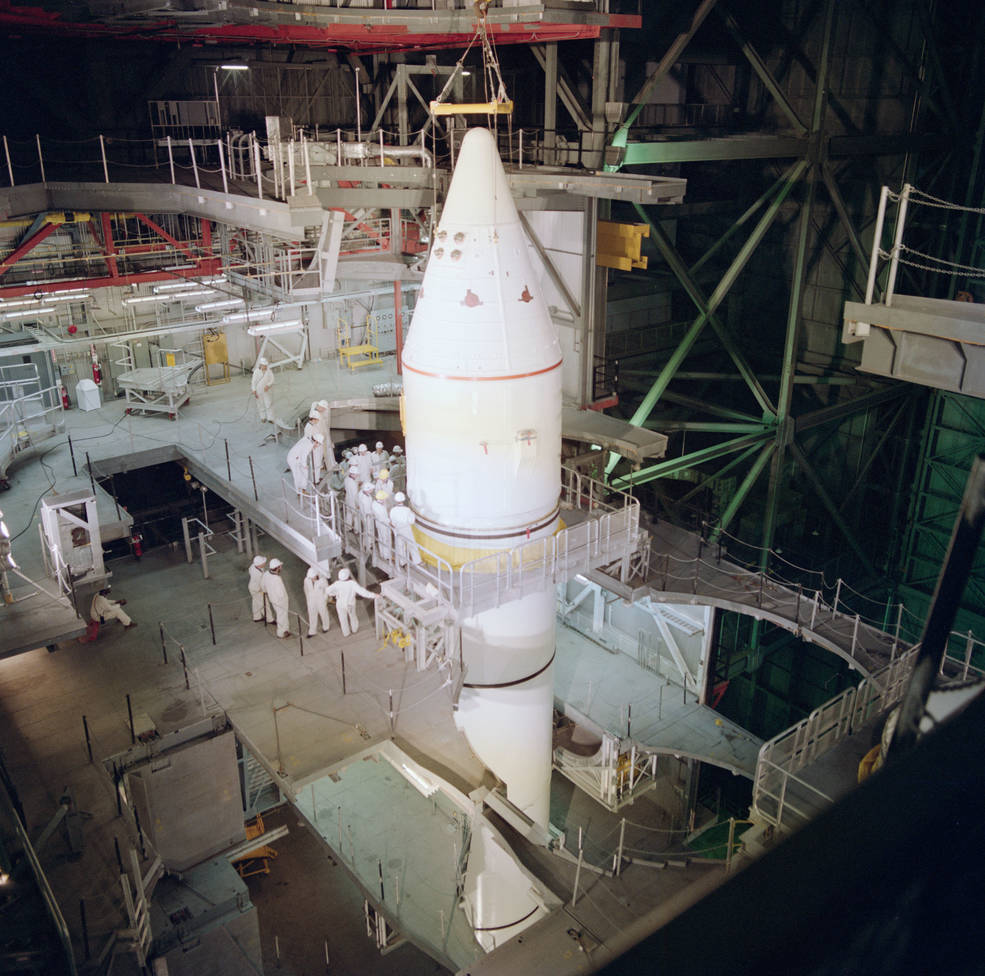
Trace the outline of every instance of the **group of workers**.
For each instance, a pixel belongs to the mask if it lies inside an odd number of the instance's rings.
[[[343,485],[346,526],[353,531],[361,530],[368,546],[375,534],[377,551],[383,562],[394,560],[398,566],[421,563],[421,557],[412,526],[415,521],[415,514],[406,504],[406,495],[402,489],[406,477],[402,449],[398,444],[390,455],[385,449],[382,442],[377,442],[373,452],[369,452],[366,444],[360,444],[356,452],[344,452],[344,460],[348,460],[348,469]],[[391,552],[391,537],[396,550]]]
[[[348,569],[340,569],[334,583],[330,583],[328,576],[312,566],[308,571],[304,583],[308,622],[308,637],[316,636],[319,624],[325,634],[330,630],[329,600],[335,600],[336,611],[343,636],[358,632],[359,625],[356,613],[356,596],[375,600],[379,596],[359,585]],[[252,599],[252,615],[255,622],[275,622],[277,637],[286,638],[291,636],[289,624],[289,599],[282,575],[282,560],[256,555],[250,565],[248,589]]]
[[[326,399],[312,402],[302,436],[288,451],[287,460],[288,468],[292,475],[295,489],[300,493],[320,484],[324,477],[333,473],[337,467],[330,430],[330,408]]]

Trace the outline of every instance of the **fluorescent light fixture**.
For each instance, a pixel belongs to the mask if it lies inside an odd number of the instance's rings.
[[[303,323],[299,320],[290,320],[292,321],[274,322],[269,324],[252,326],[247,329],[247,333],[252,336],[262,336],[277,333],[285,333],[291,331],[297,331],[303,327]]]
[[[188,279],[178,282],[174,282],[158,285],[153,287],[154,293],[159,293],[184,289],[226,283],[226,276],[220,276],[201,280],[197,279]]]
[[[276,310],[276,306],[268,306],[263,308],[240,312],[226,314],[222,318],[222,323],[228,323],[258,321],[267,318],[272,317]]]
[[[194,309],[198,312],[204,312],[227,308],[231,308],[245,304],[245,300],[241,298],[233,298],[196,305]]]
[[[250,70],[249,66],[244,64],[224,64],[220,66],[220,69],[228,71],[246,71]]]
[[[78,292],[68,293],[62,292],[45,295],[43,301],[49,302],[56,301],[84,301],[89,300],[90,294],[86,291],[80,291]]]
[[[174,296],[170,295],[151,295],[149,296],[142,296],[130,297],[122,299],[122,304],[127,306],[139,304],[159,302],[174,300]]]
[[[401,763],[401,767],[405,775],[413,784],[425,797],[429,797],[438,791],[438,786],[418,773],[405,763]]]
[[[21,318],[53,313],[57,310],[53,307],[41,306],[33,309],[7,312],[2,316],[6,319]]]

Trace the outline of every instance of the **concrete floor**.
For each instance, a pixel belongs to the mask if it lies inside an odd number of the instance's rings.
[[[465,792],[493,783],[452,722],[451,691],[438,673],[417,673],[393,646],[380,647],[372,627],[371,606],[359,601],[360,632],[344,641],[335,621],[329,634],[310,640],[277,640],[271,629],[252,622],[246,592],[248,557],[220,532],[206,580],[198,563],[188,565],[182,546],[157,548],[138,562],[129,556],[110,563],[114,593],[125,598],[137,628],[125,632],[116,622],[104,626],[95,644],[67,643],[52,653],[39,649],[0,662],[0,732],[5,762],[21,797],[32,837],[49,821],[66,787],[86,814],[86,851],[72,859],[58,834],[41,857],[82,957],[79,900],[83,899],[94,954],[122,923],[114,842],[128,843],[109,783],[89,760],[82,725],[86,716],[95,760],[128,747],[127,694],[138,724],[150,723],[162,733],[181,727],[208,711],[223,711],[290,792],[369,744],[391,736],[414,758]],[[65,417],[79,464],[88,450],[94,463],[172,445],[226,476],[225,443],[229,441],[231,484],[252,497],[249,460],[253,459],[261,502],[279,496],[286,451],[294,439],[264,440],[271,427],[257,422],[246,377],[236,377],[229,385],[198,389],[179,419],[127,416],[119,399],[90,414],[71,410]],[[270,935],[294,925],[298,936],[284,937],[283,971],[322,972],[324,939],[353,973],[435,972],[429,960],[400,963],[409,948],[381,958],[367,938],[368,956],[354,946],[364,938],[360,904],[330,880],[341,873],[320,850],[315,859],[299,854],[288,879],[274,871],[254,885],[270,914],[260,913],[268,972],[277,971],[269,952]],[[582,872],[577,905],[559,914],[545,952],[560,967],[572,950],[565,926],[573,918],[600,943],[663,899],[702,878],[709,868],[701,864],[673,873],[632,865],[615,879]],[[73,483],[72,461],[65,436],[13,471],[13,490],[2,497],[6,519],[14,535],[14,552],[28,575],[41,574],[35,515],[43,493]],[[277,374],[277,415],[292,419],[317,398],[342,401],[366,394],[371,385],[394,379],[392,365],[351,375],[329,362]],[[612,861],[621,821],[555,774],[551,819],[566,832],[569,852],[581,827],[587,860],[600,866]],[[612,713],[595,717],[618,728],[618,709],[640,672],[629,657],[618,687],[605,692],[599,679],[588,695],[585,650],[561,627],[559,661],[583,662],[567,673],[560,664],[559,694],[608,702]],[[630,822],[627,842],[649,854],[670,849],[681,840],[661,809],[645,797],[624,812]],[[574,862],[523,844],[504,826],[525,860],[562,899],[571,899],[576,871]],[[260,550],[283,560],[293,610],[302,610],[303,561],[266,536]],[[309,894],[302,908],[272,907],[271,889],[293,887]],[[658,705],[655,732],[670,734]],[[608,676],[613,662],[592,663]],[[184,648],[189,686],[178,655]],[[347,688],[341,688],[344,653]],[[299,947],[288,960],[286,944]]]

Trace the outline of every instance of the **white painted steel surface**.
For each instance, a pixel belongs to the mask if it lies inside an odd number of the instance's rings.
[[[561,412],[561,352],[558,338],[529,260],[527,244],[493,137],[486,129],[473,129],[463,141],[403,355],[408,496],[416,517],[415,534],[424,548],[457,568],[463,563],[553,535],[559,527]],[[548,590],[478,614],[463,622],[462,636],[465,683],[459,702],[458,721],[479,758],[506,783],[509,800],[540,825],[548,823],[551,762],[554,634],[553,594]]]

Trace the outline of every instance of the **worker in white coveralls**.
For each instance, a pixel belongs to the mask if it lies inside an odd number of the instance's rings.
[[[330,408],[327,400],[320,400],[312,403],[309,415],[318,417],[318,430],[324,436],[325,459],[327,469],[331,471],[335,468],[336,462],[330,427]]]
[[[368,599],[376,600],[379,596],[362,587],[352,578],[348,569],[341,569],[338,574],[336,582],[327,587],[326,592],[327,596],[335,599],[337,616],[344,636],[349,636],[350,632],[357,633],[359,626],[356,611],[356,595],[362,596]]]
[[[363,548],[367,550],[371,547],[375,532],[374,527],[373,504],[373,485],[369,481],[361,484],[358,504],[361,520],[363,543]]]
[[[308,430],[287,453],[287,463],[292,475],[295,489],[299,492],[310,488],[316,478],[316,466],[320,463],[321,457],[320,453],[322,438],[321,434],[316,431]]]
[[[307,608],[308,624],[308,637],[313,637],[317,635],[320,620],[323,632],[327,633],[330,628],[330,618],[327,605],[327,581],[315,567],[309,567],[303,585]]]
[[[90,611],[90,620],[104,623],[110,619],[118,619],[126,630],[137,625],[122,609],[127,600],[116,601],[109,599],[108,595],[110,591],[107,587],[99,591],[92,599]]]
[[[346,527],[352,530],[356,528],[358,517],[358,506],[359,492],[358,471],[354,465],[349,468],[344,485],[345,517]]]
[[[264,600],[261,582],[267,563],[267,557],[258,554],[253,560],[249,568],[249,579],[248,588],[252,601],[252,618],[254,622],[264,622]]]
[[[281,575],[282,562],[277,558],[269,560],[267,571],[263,574],[261,582],[266,599],[266,618],[268,623],[276,620],[276,632],[278,638],[286,638],[290,636],[289,621],[289,600],[285,585]]]
[[[264,357],[259,357],[252,373],[251,389],[256,400],[259,418],[261,422],[274,422],[272,388],[274,384],[274,375],[270,369],[268,360]]]
[[[376,491],[372,507],[372,514],[376,531],[378,552],[380,559],[386,562],[391,561],[391,545],[390,541],[391,529],[387,504],[388,494],[384,491]]]
[[[386,503],[388,511],[392,506],[394,490],[389,474],[388,468],[384,467],[379,471],[374,484],[374,492],[377,493],[381,491],[387,495]]]
[[[366,445],[360,443],[355,459],[358,466],[360,484],[375,480],[372,475],[371,458]]]
[[[416,565],[422,562],[417,542],[411,527],[415,521],[415,516],[412,510],[405,504],[406,498],[403,492],[397,492],[394,496],[394,505],[391,509],[389,515],[391,524],[394,530],[396,553],[396,561],[399,566],[405,566],[409,561]]]
[[[380,471],[388,466],[389,456],[381,441],[377,441],[375,445],[374,451],[370,454],[371,468],[374,477],[378,477]]]

